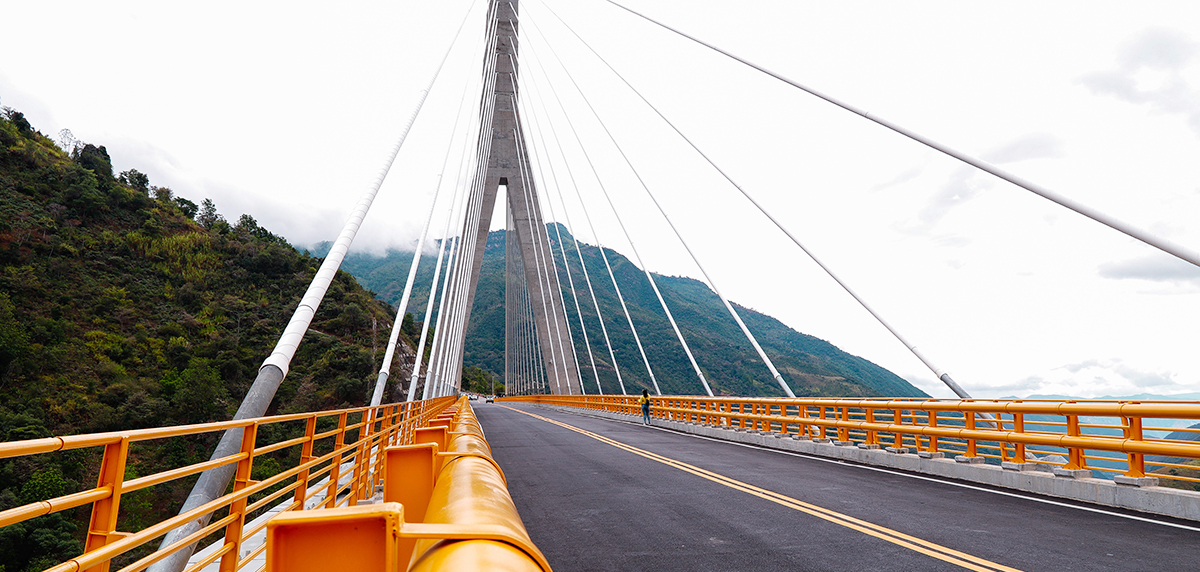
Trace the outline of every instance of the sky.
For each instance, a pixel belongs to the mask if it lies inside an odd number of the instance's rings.
[[[935,397],[951,397],[933,373],[754,208],[575,36],[582,39],[906,338],[977,398],[1055,394],[1081,396],[1200,393],[1200,269],[664,30],[602,0],[528,0],[520,4],[522,110],[542,195],[582,240],[633,254],[600,189],[608,190],[646,266],[660,274],[703,277],[646,194],[650,189],[724,296],[886,367]],[[211,2],[196,4],[112,0],[108,2],[27,2],[5,7],[6,31],[0,38],[0,104],[17,108],[47,136],[68,128],[81,141],[105,145],[118,171],[134,168],[196,203],[209,197],[230,221],[248,212],[263,226],[301,246],[335,238],[354,204],[377,176],[448,49],[449,53],[353,247],[369,253],[413,246],[434,203],[434,233],[440,234],[479,102],[484,5],[470,0],[323,3]],[[623,4],[780,74],[1191,249],[1200,247],[1200,31],[1200,5],[1193,2],[848,2],[621,0]],[[576,187],[597,229],[587,229]]]

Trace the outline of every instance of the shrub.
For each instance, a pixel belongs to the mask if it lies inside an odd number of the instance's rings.
[[[112,163],[105,147],[101,146],[98,147],[91,144],[86,144],[81,147],[77,148],[72,157],[79,165],[95,174],[101,184],[105,184],[113,179]]]

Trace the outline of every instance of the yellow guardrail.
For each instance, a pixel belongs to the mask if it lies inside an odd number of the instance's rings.
[[[1176,473],[1200,470],[1189,461],[1200,460],[1200,440],[1165,438],[1171,432],[1200,439],[1200,429],[1167,426],[1168,420],[1200,419],[1200,402],[884,399],[780,398],[715,398],[684,396],[651,396],[652,417],[740,430],[871,447],[885,447],[894,452],[925,452],[997,459],[1002,462],[1023,463],[1035,456],[1037,463],[1055,465],[1070,470],[1089,469],[1135,478],[1145,477],[1149,466],[1155,477],[1200,483],[1200,479]],[[636,396],[593,395],[537,395],[506,397],[502,401],[535,403],[641,415]],[[1148,462],[1148,454],[1162,459]]]
[[[341,504],[351,506],[372,495],[382,479],[383,451],[389,446],[416,443],[422,429],[455,402],[453,397],[365,408],[284,415],[224,422],[87,435],[76,435],[0,443],[0,459],[31,455],[51,455],[61,451],[103,447],[103,457],[96,469],[97,487],[21,506],[0,512],[0,528],[52,513],[90,504],[92,508],[83,554],[48,569],[55,572],[95,571],[108,572],[113,559],[126,554],[188,522],[218,511],[220,517],[199,531],[160,550],[154,551],[121,568],[120,572],[137,572],[181,549],[224,529],[223,547],[187,569],[194,572],[220,559],[221,572],[235,572],[261,553],[265,545],[242,555],[241,544],[264,527],[265,523],[246,528],[247,516],[263,512],[290,493],[293,501],[284,510],[303,508],[307,500],[325,492],[324,505],[332,509]],[[120,506],[122,495],[232,463],[237,465],[232,492],[190,511],[134,531],[121,531]],[[237,454],[126,480],[126,467],[132,443],[214,433],[243,428],[242,448]],[[250,480],[254,458],[294,447],[299,449],[298,463],[262,481]],[[266,444],[258,443],[259,429],[265,425],[293,425],[290,432],[301,435]],[[323,478],[329,484],[316,488]]]
[[[388,448],[384,451],[382,504],[293,512],[278,515],[267,524],[266,572],[324,572],[330,570],[354,570],[358,572],[428,571],[445,570],[551,572],[550,566],[528,536],[509,494],[502,470],[492,458],[490,448],[466,398],[416,433],[414,444]]]

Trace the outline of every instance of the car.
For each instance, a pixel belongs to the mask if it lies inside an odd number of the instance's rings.
[[[486,397],[485,402],[488,403],[494,403],[494,399],[495,397],[494,395],[490,395]]]

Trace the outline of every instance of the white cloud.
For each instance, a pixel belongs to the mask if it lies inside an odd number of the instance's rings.
[[[1013,383],[989,388],[998,395],[1011,394],[1026,397],[1033,395],[1062,395],[1083,398],[1129,395],[1146,393],[1168,395],[1187,389],[1176,381],[1177,373],[1170,371],[1157,371],[1142,368],[1119,359],[1089,359],[1053,368],[1041,375],[1032,375]]]
[[[963,165],[953,171],[937,193],[932,196],[913,219],[896,225],[896,230],[909,235],[924,235],[930,233],[938,223],[954,209],[971,201],[982,192],[991,188],[997,178],[970,165]],[[998,164],[1040,159],[1059,158],[1065,156],[1064,145],[1061,139],[1049,133],[1031,133],[1012,140],[982,155],[982,159],[988,162]],[[894,180],[878,187],[874,190],[902,183],[919,175],[921,168],[901,174]],[[954,242],[946,245],[961,246],[970,241],[957,236]]]
[[[1048,133],[1034,133],[1023,136],[984,155],[983,159],[991,163],[997,164],[1010,163],[1034,159],[1053,158],[1059,158],[1065,156],[1062,139]]]
[[[891,180],[877,185],[872,188],[872,192],[876,192],[901,185],[917,178],[925,171],[925,165],[923,164],[900,173]]]
[[[1200,268],[1177,258],[1163,254],[1155,254],[1146,256],[1101,264],[1098,268],[1098,275],[1104,278],[1118,280],[1134,279],[1177,284],[1189,283],[1200,287]]]
[[[1200,51],[1200,44],[1181,31],[1165,28],[1153,28],[1142,31],[1118,53],[1116,68],[1084,75],[1079,81],[1095,94],[1112,96],[1130,103],[1147,106],[1159,113],[1184,116],[1190,128],[1200,136],[1200,86],[1193,86],[1189,78],[1194,75],[1190,69]]]
[[[915,219],[902,222],[896,225],[896,231],[912,235],[927,235],[952,210],[972,200],[976,195],[990,186],[991,182],[981,176],[976,167],[964,166],[955,170],[941,189],[928,200],[923,208],[916,214]]]

